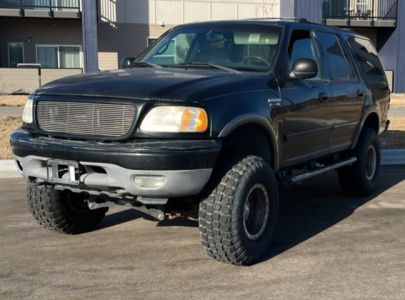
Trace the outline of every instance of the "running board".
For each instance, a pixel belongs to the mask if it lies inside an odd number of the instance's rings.
[[[325,173],[332,171],[341,167],[349,165],[354,163],[358,160],[357,159],[356,157],[352,157],[347,159],[324,167],[318,168],[316,169],[300,175],[294,176],[285,180],[284,181],[285,184],[290,185],[298,183],[302,181],[316,176]]]

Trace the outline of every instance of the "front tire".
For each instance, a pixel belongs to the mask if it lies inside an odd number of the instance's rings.
[[[208,255],[219,261],[237,265],[249,265],[258,259],[268,248],[274,232],[278,214],[278,194],[276,181],[273,170],[262,158],[254,156],[246,157],[232,157],[225,160],[218,169],[214,171],[213,177],[205,192],[199,208],[199,226],[202,243]]]
[[[379,174],[381,162],[381,152],[377,134],[373,129],[365,127],[362,131],[357,145],[352,154],[357,157],[357,162],[350,166],[342,168],[338,170],[338,176],[340,185],[343,191],[348,194],[354,196],[368,196],[374,191]]]
[[[102,208],[94,210],[90,210],[87,204],[84,200],[84,195],[75,193],[68,191],[60,191],[45,187],[38,187],[28,186],[27,191],[27,196],[29,209],[35,220],[43,227],[49,230],[67,234],[79,234],[90,230],[102,220],[109,208]]]

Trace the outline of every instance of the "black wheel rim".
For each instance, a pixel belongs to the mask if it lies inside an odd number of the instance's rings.
[[[263,185],[259,183],[253,186],[250,190],[246,198],[243,211],[243,220],[244,228],[245,232],[249,239],[256,240],[260,238],[264,231],[268,222],[270,206],[268,193],[266,189]]]
[[[370,145],[367,151],[366,158],[366,171],[365,169],[367,179],[370,180],[372,180],[373,179],[376,172],[377,162],[377,155],[375,147],[372,145]]]

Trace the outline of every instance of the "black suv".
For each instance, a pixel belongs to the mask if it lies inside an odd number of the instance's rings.
[[[389,125],[387,118],[390,102],[390,92],[382,64],[370,40],[353,32],[310,23],[305,20],[260,20],[210,22],[182,25],[170,30],[137,58],[123,58],[120,70],[85,74],[55,81],[37,90],[28,100],[24,110],[23,126],[11,135],[12,149],[18,168],[28,181],[28,202],[31,213],[43,227],[63,233],[72,234],[87,231],[101,221],[110,205],[126,205],[161,220],[180,216],[198,220],[202,243],[208,254],[217,260],[240,265],[251,264],[261,256],[269,246],[276,224],[278,209],[277,183],[294,184],[311,177],[334,170],[338,170],[340,186],[349,195],[367,196],[374,190],[379,172],[381,158],[378,137]]]

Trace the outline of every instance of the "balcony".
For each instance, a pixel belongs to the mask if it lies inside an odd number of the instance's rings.
[[[77,19],[81,19],[81,9],[80,0],[0,0],[0,16],[11,17],[23,17],[46,18],[54,18]]]
[[[328,25],[346,27],[397,27],[398,9],[398,0],[323,0],[323,22]]]

